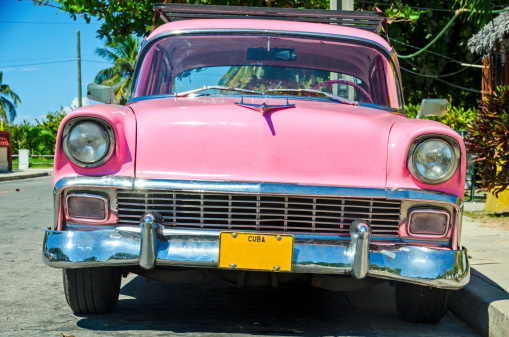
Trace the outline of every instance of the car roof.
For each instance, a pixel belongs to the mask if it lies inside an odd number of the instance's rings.
[[[157,36],[168,32],[194,30],[206,30],[208,34],[216,30],[258,30],[262,29],[267,32],[272,31],[284,31],[308,33],[320,35],[331,35],[342,36],[356,39],[372,41],[380,45],[390,52],[392,48],[386,40],[380,36],[372,32],[362,29],[336,25],[292,21],[280,20],[247,19],[191,19],[171,22],[162,25],[153,31],[147,38],[149,40]]]

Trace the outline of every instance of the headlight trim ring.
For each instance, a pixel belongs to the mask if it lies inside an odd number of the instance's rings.
[[[73,163],[81,167],[86,168],[93,168],[98,167],[102,165],[110,159],[113,154],[115,147],[115,137],[113,129],[109,123],[99,118],[86,116],[81,116],[69,120],[66,124],[63,129],[62,141],[62,145],[64,152],[69,160]],[[84,122],[91,122],[97,124],[101,127],[106,131],[107,137],[108,147],[104,154],[96,161],[92,163],[83,162],[78,159],[73,155],[69,145],[69,137],[73,129],[77,126]]]
[[[461,150],[458,142],[452,137],[444,135],[438,134],[426,134],[417,137],[413,140],[408,153],[407,166],[409,170],[413,177],[424,183],[432,185],[437,185],[447,181],[452,178],[452,177],[457,171],[461,157]],[[445,142],[452,150],[453,160],[453,165],[450,171],[445,175],[439,179],[434,180],[428,178],[424,176],[417,170],[415,160],[415,153],[419,146],[425,142],[432,140],[437,140]]]

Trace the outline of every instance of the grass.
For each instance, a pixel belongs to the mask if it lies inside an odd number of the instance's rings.
[[[53,168],[53,158],[48,158],[39,157],[35,158],[30,158],[30,168],[35,169],[40,169]],[[12,168],[14,169],[18,169],[19,167],[19,160],[13,160],[12,164]]]
[[[487,193],[485,189],[479,188],[477,188],[475,189],[474,200],[472,200],[470,190],[471,189],[465,190],[464,201],[467,202],[472,202],[470,201],[478,202],[476,201],[482,202],[486,201],[487,195]]]
[[[465,211],[462,213],[467,216],[474,219],[480,219],[484,218],[499,219],[509,218],[509,212],[497,213],[488,212],[484,211]]]
[[[509,231],[509,212],[497,213],[488,212],[484,211],[466,211],[462,213],[467,217],[478,222],[483,226],[493,228]]]

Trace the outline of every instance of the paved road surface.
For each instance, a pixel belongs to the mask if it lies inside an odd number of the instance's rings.
[[[250,335],[325,336],[477,336],[472,330],[449,312],[439,325],[408,324],[400,320],[396,313],[393,288],[385,283],[364,291],[345,293],[335,293],[302,286],[282,289],[240,289],[218,281],[189,285],[166,285],[132,275],[123,280],[119,304],[113,313],[105,315],[77,316],[72,313],[66,304],[63,292],[61,270],[46,267],[41,260],[41,249],[44,229],[52,225],[52,177],[39,178],[0,183],[0,336],[54,336],[73,335],[77,337],[88,336],[213,336],[217,335],[246,336]]]

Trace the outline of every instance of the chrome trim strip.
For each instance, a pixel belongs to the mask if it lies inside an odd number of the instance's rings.
[[[205,192],[259,194],[295,195],[316,196],[327,196],[334,197],[338,196],[347,197],[359,197],[382,198],[386,197],[386,189],[355,188],[346,187],[318,186],[268,183],[258,182],[238,182],[204,181],[172,180],[142,179],[137,178],[134,182],[134,189],[140,190],[147,189],[174,190],[184,190],[190,192]]]
[[[392,280],[396,280],[447,289],[460,289],[468,283],[470,276],[467,250],[458,250],[433,249],[411,245],[393,245],[373,246],[360,260],[355,257],[365,245],[357,243],[356,249],[352,250],[350,242],[344,239],[295,240],[293,260],[293,273],[351,274],[354,269],[359,271],[359,276],[363,275]],[[143,256],[142,231],[139,227],[126,230],[119,228],[112,230],[80,231],[60,231],[46,230],[43,246],[43,260],[47,265],[57,268],[77,268],[107,266],[139,266]],[[153,247],[156,259],[147,262],[153,262],[160,266],[176,266],[210,268],[216,268],[219,255],[219,236],[189,235],[187,232],[176,232],[161,239],[157,234],[151,237],[155,240]],[[359,266],[354,268],[357,259]]]
[[[457,211],[463,211],[463,201],[457,196],[445,194],[441,192],[412,189],[382,189],[324,186],[316,186],[289,184],[241,182],[205,181],[173,180],[146,179],[118,176],[105,176],[101,177],[83,176],[72,176],[63,178],[56,182],[53,193],[54,197],[54,228],[56,229],[63,216],[61,204],[61,196],[64,189],[70,187],[97,187],[138,190],[149,189],[174,190],[182,190],[195,192],[240,193],[258,194],[299,195],[322,197],[360,197],[401,200],[411,200],[441,204],[445,203],[453,205]]]
[[[367,103],[363,102],[359,102],[359,106],[377,109],[382,110],[393,113],[402,115],[406,115],[406,113],[400,109],[390,107],[381,105]],[[126,104],[142,101],[150,100],[154,99],[175,98],[175,94],[160,94],[162,95],[142,96],[134,98],[130,98]],[[237,99],[238,97],[248,98],[252,97],[257,98],[286,99],[290,96],[276,95],[238,95],[234,96],[220,95],[217,96],[224,97],[228,97]],[[293,100],[308,101],[315,101],[342,104],[337,102],[330,100],[326,98],[316,97],[292,96],[291,99]],[[193,96],[188,98],[194,98]]]
[[[95,177],[87,176],[71,176],[62,178],[55,183],[53,190],[54,212],[54,229],[58,228],[59,223],[63,218],[63,206],[61,201],[63,189],[70,187],[101,187],[124,188],[128,188],[132,189],[134,184],[134,178],[130,177],[110,176]]]
[[[426,201],[436,203],[445,203],[453,205],[459,211],[463,211],[463,203],[462,199],[457,196],[453,195],[446,194],[442,192],[426,190],[414,189],[387,189],[387,199],[404,200]]]

